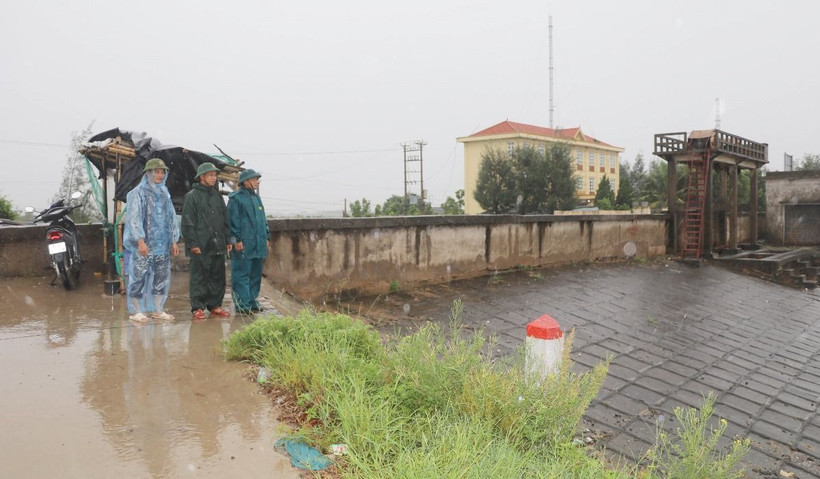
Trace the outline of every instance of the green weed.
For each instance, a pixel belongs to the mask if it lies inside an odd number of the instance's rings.
[[[715,394],[710,392],[704,399],[701,409],[687,408],[676,408],[674,413],[681,426],[677,428],[673,438],[664,428],[663,421],[658,420],[655,445],[646,453],[645,460],[648,465],[646,469],[648,473],[647,479],[738,479],[744,476],[744,472],[737,467],[750,446],[749,438],[733,440],[729,451],[718,451],[719,441],[728,426],[726,419],[719,419],[717,428],[713,428],[711,419],[714,412]]]

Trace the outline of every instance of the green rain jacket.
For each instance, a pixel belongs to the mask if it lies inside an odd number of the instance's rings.
[[[190,191],[185,194],[181,220],[181,232],[185,242],[186,254],[190,256],[192,248],[199,247],[203,255],[224,254],[229,240],[230,232],[227,219],[227,210],[221,195],[216,187],[207,187],[197,182]]]
[[[244,249],[241,253],[235,250],[232,255],[241,259],[265,258],[267,254],[267,242],[270,236],[266,214],[259,195],[246,188],[242,187],[229,194],[228,213],[232,243],[242,242]]]

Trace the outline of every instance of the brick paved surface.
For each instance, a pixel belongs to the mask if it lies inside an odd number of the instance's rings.
[[[701,405],[703,395],[713,390],[717,396],[716,415],[729,420],[727,435],[742,435],[752,439],[752,449],[746,457],[747,478],[779,477],[781,469],[799,479],[820,478],[820,417],[817,413],[820,396],[820,293],[785,287],[709,265],[694,269],[672,261],[664,263],[584,266],[553,271],[527,271],[427,288],[407,300],[411,317],[445,322],[452,299],[463,299],[465,324],[488,329],[498,336],[498,352],[502,354],[523,344],[526,323],[546,313],[557,319],[564,330],[576,329],[572,355],[575,371],[584,372],[607,356],[613,357],[608,377],[581,424],[609,450],[633,459],[653,443],[658,416],[663,415],[666,427],[675,428],[674,407]],[[383,307],[403,308],[400,299]]]

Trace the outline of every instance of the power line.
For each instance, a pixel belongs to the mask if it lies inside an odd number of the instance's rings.
[[[401,151],[401,148],[393,147],[391,148],[364,150],[308,151],[302,152],[239,152],[234,154],[237,156],[292,156],[307,155],[305,156],[316,155],[345,154],[360,154],[386,152]],[[24,145],[54,147],[66,148],[71,145],[21,140],[0,139],[0,142]]]
[[[15,144],[35,146],[55,147],[66,148],[70,146],[67,144],[59,144],[40,142],[18,140],[0,139],[0,142],[5,143],[10,143]]]
[[[304,152],[238,152],[234,154],[237,156],[287,156],[310,155],[346,154],[359,154],[396,151],[401,151],[401,148],[397,148],[392,148],[367,150],[350,150],[328,151]]]

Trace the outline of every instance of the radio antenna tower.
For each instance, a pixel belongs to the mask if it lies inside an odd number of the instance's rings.
[[[720,129],[721,118],[720,115],[720,99],[718,96],[715,100],[716,113],[715,122],[715,129]]]
[[[550,129],[554,128],[553,116],[554,112],[553,93],[553,56],[552,17],[550,14],[548,26],[549,36],[549,127]]]

